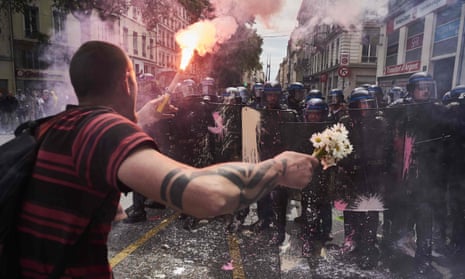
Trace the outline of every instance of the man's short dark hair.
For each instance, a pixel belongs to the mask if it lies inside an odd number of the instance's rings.
[[[83,44],[76,52],[71,59],[69,72],[72,85],[79,99],[88,97],[92,94],[104,94],[119,80],[124,77],[128,68],[128,63],[127,56],[121,48],[111,43],[100,41],[90,41]]]

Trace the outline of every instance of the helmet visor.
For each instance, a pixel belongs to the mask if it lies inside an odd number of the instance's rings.
[[[436,84],[434,81],[426,80],[424,81],[418,81],[415,85],[413,92],[413,98],[418,101],[423,101],[431,99],[435,99],[437,97],[436,90]]]

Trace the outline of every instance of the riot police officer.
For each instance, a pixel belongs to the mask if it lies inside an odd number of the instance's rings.
[[[338,122],[340,118],[347,114],[347,109],[346,104],[344,99],[344,95],[342,90],[338,88],[333,88],[335,89],[331,89],[328,95],[329,113],[329,119],[333,122]]]
[[[215,123],[213,117],[213,113],[216,109],[216,105],[203,98],[205,97],[195,81],[191,79],[184,79],[177,90],[182,94],[182,97],[176,105],[178,110],[174,118],[170,119],[165,123],[168,127],[169,137],[164,136],[169,140],[167,154],[176,160],[189,165],[197,167],[203,167],[213,164],[215,159],[214,154],[215,149],[214,140],[215,135],[209,131],[208,127],[215,127]],[[184,220],[183,227],[186,229],[193,229],[197,224],[199,220],[189,216],[181,215]]]
[[[274,81],[265,83],[263,94],[264,102],[264,110],[261,111],[262,115],[261,133],[259,146],[260,152],[260,160],[266,160],[273,157],[276,154],[284,150],[284,146],[280,130],[280,125],[284,122],[295,122],[297,119],[294,111],[286,109],[286,106],[281,103],[282,89],[280,83]],[[274,244],[281,244],[285,239],[285,233],[286,217],[288,201],[288,193],[286,189],[278,186],[270,193],[257,202],[257,211],[259,220],[252,225],[256,231],[260,231],[269,227],[273,223],[276,229],[271,242]]]
[[[308,92],[308,93],[305,99],[305,102],[307,102],[311,99],[315,98],[324,99],[322,93],[320,89],[314,89],[316,88],[312,89]]]
[[[303,84],[299,82],[293,82],[291,83],[290,83],[287,89],[288,93],[288,97],[287,102],[290,110],[291,109],[296,110],[297,113],[302,120],[302,115],[303,111],[305,108],[305,89]]]
[[[321,166],[315,170],[314,177],[309,186],[303,189],[301,202],[302,206],[302,237],[303,241],[302,250],[302,256],[309,257],[316,255],[321,249],[325,242],[331,240],[330,236],[332,225],[332,210],[329,192],[330,185],[329,176],[332,172],[329,170],[322,171]],[[310,129],[313,133],[322,131],[330,124],[327,120],[328,111],[328,107],[324,100],[317,98],[313,98],[308,101],[304,112],[306,125],[305,129]],[[307,144],[306,151],[310,152],[313,148],[307,139]]]
[[[354,89],[349,97],[349,114],[339,119],[347,128],[349,132],[349,139],[355,150],[346,158],[339,163],[343,171],[340,177],[346,190],[343,197],[348,205],[344,212],[344,232],[345,238],[344,251],[355,259],[357,264],[362,268],[370,269],[376,266],[379,258],[379,253],[377,239],[377,231],[379,224],[379,213],[385,209],[382,203],[384,190],[387,182],[388,170],[390,163],[390,136],[387,121],[381,116],[376,114],[376,105],[374,99],[367,89],[360,87]]]
[[[264,87],[263,83],[258,82],[254,84],[252,88],[252,94],[251,98],[250,107],[257,109],[260,109],[262,106],[262,97],[264,89]]]
[[[451,123],[450,129],[452,137],[451,142],[445,151],[446,156],[445,160],[450,163],[447,169],[447,181],[449,188],[450,204],[449,204],[451,220],[450,249],[451,255],[451,259],[463,259],[465,255],[465,174],[463,170],[465,163],[465,85],[459,85],[449,90],[450,94],[447,104],[448,118]]]
[[[396,180],[391,190],[386,192],[386,201],[388,209],[385,223],[390,225],[385,232],[386,238],[394,248],[398,248],[401,244],[413,239],[416,234],[415,269],[417,273],[434,277],[434,269],[431,265],[432,257],[433,233],[433,217],[440,228],[444,226],[441,222],[445,220],[445,201],[443,152],[444,129],[442,117],[444,113],[443,106],[435,101],[436,95],[436,85],[431,75],[425,72],[418,72],[410,76],[407,85],[407,95],[390,104],[389,117],[393,127],[395,148],[394,153],[395,159],[393,173]],[[440,162],[434,165],[430,162]]]
[[[388,104],[390,104],[399,99],[405,97],[405,93],[403,89],[402,88],[398,86],[395,86],[391,88],[388,93]]]
[[[381,109],[387,106],[387,101],[386,103],[385,97],[383,91],[381,87],[377,85],[370,85],[368,88],[368,92],[372,95],[376,103],[376,107],[379,109]]]

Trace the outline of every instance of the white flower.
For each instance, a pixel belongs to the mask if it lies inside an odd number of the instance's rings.
[[[325,140],[323,139],[323,135],[320,133],[314,133],[310,139],[310,140],[315,148],[320,148],[324,146],[325,144]]]
[[[331,129],[332,130],[339,134],[340,134],[347,138],[348,136],[348,131],[345,126],[341,123],[337,123],[333,125]]]
[[[337,162],[347,156],[353,151],[353,147],[350,143],[348,136],[348,131],[343,124],[337,123],[331,127],[326,129],[321,133],[314,133],[310,139],[315,149],[313,153],[313,156],[317,157],[321,162],[323,166],[323,169],[327,169],[328,167],[336,165]]]

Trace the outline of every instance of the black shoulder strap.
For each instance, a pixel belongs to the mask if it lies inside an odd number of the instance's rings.
[[[46,117],[21,123],[15,130],[13,135],[18,136],[23,133],[29,133],[34,134],[36,128],[40,126],[43,123],[49,120],[55,116],[50,116]]]

